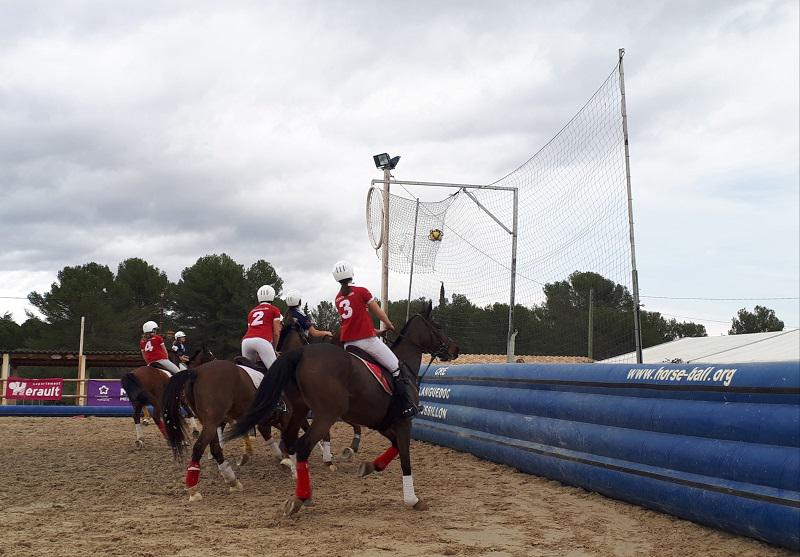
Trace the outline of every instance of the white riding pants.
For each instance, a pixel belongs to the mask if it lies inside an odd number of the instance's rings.
[[[385,344],[377,337],[370,337],[362,339],[350,341],[344,343],[345,348],[350,345],[354,345],[368,353],[372,356],[388,370],[394,375],[399,369],[399,360],[389,347]]]
[[[268,369],[277,358],[273,345],[268,341],[262,338],[256,337],[242,339],[241,351],[243,356],[255,362],[260,360]]]
[[[181,370],[175,364],[168,359],[161,359],[156,362],[167,369],[170,373],[174,374],[179,372]]]

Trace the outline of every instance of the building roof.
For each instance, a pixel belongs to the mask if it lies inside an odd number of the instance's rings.
[[[800,360],[800,329],[790,329],[784,331],[721,336],[715,337],[696,337],[684,338],[643,349],[643,363],[661,363],[678,359],[684,362],[731,363]],[[622,362],[636,362],[635,353],[631,352],[602,361],[607,363]]]

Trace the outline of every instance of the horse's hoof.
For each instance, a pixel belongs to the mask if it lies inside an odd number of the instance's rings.
[[[291,459],[287,458],[283,458],[280,462],[280,465],[284,466],[287,468],[291,469],[292,467],[292,463]]]
[[[140,423],[144,426],[150,425],[151,421],[149,418],[142,418]]]
[[[330,472],[335,472],[338,470],[337,469],[336,465],[332,462],[324,462],[323,464],[325,465]]]
[[[374,464],[371,462],[363,462],[359,467],[359,476],[364,477],[376,471]]]
[[[428,506],[423,500],[419,500],[411,507],[413,510],[422,511],[428,510]]]
[[[306,507],[314,507],[315,505],[315,503],[313,499],[308,499],[304,501],[303,502],[303,506]]]
[[[141,439],[137,439],[134,443],[134,447],[137,449],[142,449],[144,446],[144,444],[142,440]]]
[[[245,453],[238,459],[237,464],[239,466],[243,466],[248,463],[250,459],[250,455],[246,453]]]
[[[243,487],[240,481],[237,479],[234,484],[230,485],[228,489],[229,493],[232,493],[239,492],[243,491]]]
[[[347,462],[351,461],[355,454],[355,452],[351,447],[347,447],[342,450],[340,457],[343,462]]]
[[[189,495],[189,500],[190,502],[194,502],[202,500],[202,496],[200,492],[194,492]]]
[[[300,510],[304,504],[302,500],[296,497],[295,497],[286,501],[284,505],[284,516],[290,516],[294,514]]]

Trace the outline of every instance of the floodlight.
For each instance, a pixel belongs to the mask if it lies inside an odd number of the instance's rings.
[[[384,153],[373,156],[375,166],[379,169],[383,169],[389,166],[390,162],[390,157],[387,153]]]

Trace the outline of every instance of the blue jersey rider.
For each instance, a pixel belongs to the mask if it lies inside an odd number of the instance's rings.
[[[288,308],[288,312],[299,326],[305,335],[315,338],[331,337],[334,335],[329,331],[318,329],[313,321],[305,314],[300,309],[301,301],[301,293],[297,290],[292,290],[287,293],[286,301]]]
[[[178,367],[182,370],[187,369],[187,364],[190,358],[187,354],[186,341],[187,337],[183,331],[177,331],[174,335],[174,340],[172,345],[172,349],[179,361]]]

